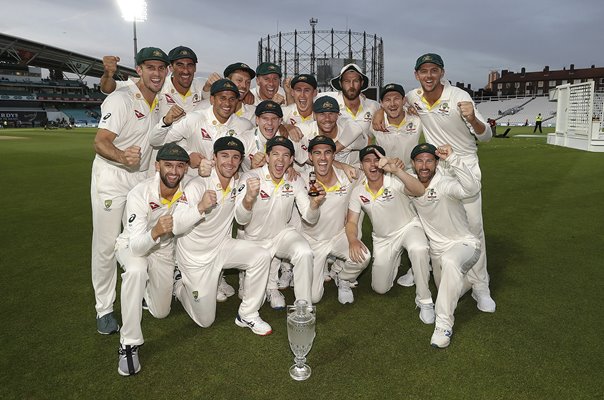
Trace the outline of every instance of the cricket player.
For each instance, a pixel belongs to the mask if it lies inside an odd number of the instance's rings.
[[[330,96],[336,99],[340,107],[340,114],[343,119],[347,119],[357,122],[361,127],[366,139],[370,137],[371,132],[370,128],[373,117],[380,108],[380,104],[373,100],[366,98],[361,92],[369,87],[369,79],[356,64],[352,63],[344,66],[341,70],[339,75],[331,80],[331,85],[337,92],[324,92],[319,96]],[[367,146],[368,142],[366,141],[361,147]]]
[[[326,136],[332,139],[336,145],[336,149],[335,160],[355,167],[359,166],[359,162],[358,151],[367,145],[368,139],[364,134],[360,125],[350,119],[340,118],[340,106],[335,98],[328,96],[323,96],[316,99],[313,105],[314,121],[309,121],[297,124],[290,133],[297,131],[300,132],[300,136],[292,138],[292,140],[298,140],[301,146],[308,147],[308,141],[319,135]],[[296,158],[296,163],[303,165],[307,163],[306,154]]]
[[[301,74],[296,76],[290,81],[291,93],[294,103],[283,107],[284,119],[285,123],[288,124],[295,125],[301,122],[311,121],[314,120],[313,115],[313,104],[318,92],[317,91],[317,82],[314,76],[309,74]]]
[[[279,104],[285,104],[285,92],[281,86],[281,81],[282,74],[280,66],[269,62],[264,62],[256,67],[256,79],[257,87],[252,88],[250,92],[254,95],[255,100],[254,105],[256,105],[265,100],[272,100]]]
[[[450,144],[455,152],[470,169],[473,175],[480,181],[481,175],[477,153],[476,139],[483,142],[491,139],[492,132],[484,117],[477,111],[471,97],[464,91],[450,85],[444,77],[445,72],[443,59],[437,54],[429,53],[421,56],[417,59],[415,67],[415,77],[420,82],[421,88],[416,89],[407,94],[408,103],[416,109],[421,121],[424,135],[427,142],[439,146],[443,144]],[[472,197],[463,200],[471,231],[480,241],[481,256],[476,266],[467,274],[473,290],[472,297],[476,300],[478,309],[484,312],[495,312],[496,306],[490,294],[485,242],[483,226],[481,193],[479,192]],[[445,174],[453,170],[444,170]]]
[[[440,348],[448,347],[453,332],[454,312],[458,301],[462,294],[467,274],[479,260],[481,243],[479,238],[471,232],[463,200],[476,195],[480,189],[480,181],[471,171],[462,158],[455,153],[450,145],[446,144],[436,147],[431,144],[423,143],[415,147],[410,155],[418,178],[425,188],[425,193],[421,196],[411,198],[429,240],[433,271],[438,290],[435,307],[435,329],[431,339],[431,345]],[[451,173],[443,174],[437,164],[444,162]]]
[[[236,85],[228,79],[220,79],[212,84],[210,100],[213,108],[189,113],[186,117],[175,123],[169,112],[155,127],[150,134],[150,141],[152,145],[157,146],[167,142],[182,141],[182,146],[189,152],[191,159],[191,169],[188,173],[193,176],[197,175],[197,170],[202,159],[212,159],[213,144],[218,138],[226,136],[236,136],[253,127],[250,121],[233,115],[238,101],[239,91]]]
[[[123,268],[121,290],[121,312],[123,324],[120,334],[118,373],[123,376],[133,375],[141,370],[138,353],[139,348],[144,342],[141,326],[142,314],[142,303],[144,299],[152,315],[157,318],[164,318],[169,314],[171,306],[175,260],[174,255],[174,239],[172,233],[174,205],[183,194],[181,182],[188,168],[189,157],[184,149],[173,143],[166,143],[158,152],[156,159],[156,175],[141,182],[129,192],[126,202],[126,214],[128,218],[123,231],[117,239],[116,250],[117,259]]]
[[[335,280],[338,287],[338,299],[340,303],[345,304],[354,302],[354,296],[350,285],[367,266],[371,257],[369,253],[362,254],[359,261],[355,261],[350,258],[350,249],[345,230],[345,225],[349,201],[353,186],[353,182],[348,178],[344,172],[333,167],[333,163],[336,150],[336,143],[328,136],[318,135],[311,140],[308,147],[309,157],[313,165],[317,183],[326,193],[325,201],[321,206],[322,211],[318,221],[312,225],[303,219],[302,224],[303,235],[308,241],[314,253],[312,292],[312,303],[318,303],[322,297],[324,289],[324,270],[328,256],[333,256],[344,261],[342,264],[335,263],[333,267],[335,274]],[[309,185],[308,176],[304,176],[308,189]]]
[[[110,334],[119,331],[119,326],[113,314],[113,305],[116,294],[117,268],[115,256],[115,242],[121,231],[127,194],[132,188],[145,179],[150,162],[151,150],[148,139],[148,132],[160,119],[157,95],[163,86],[169,62],[168,57],[161,49],[153,47],[145,47],[136,54],[136,70],[141,78],[136,84],[110,94],[101,105],[102,116],[94,142],[96,154],[92,167],[91,188],[92,221],[93,225],[91,266],[92,272],[92,280],[95,294],[97,319],[97,331],[102,334]]]
[[[263,167],[254,169],[242,175],[237,197],[235,216],[237,222],[244,227],[243,239],[250,240],[269,250],[272,257],[289,260],[293,265],[294,292],[297,300],[302,299],[311,302],[311,291],[313,260],[313,252],[306,239],[289,224],[293,212],[300,212],[303,220],[310,224],[314,224],[318,221],[320,213],[319,208],[325,198],[325,191],[320,192],[318,196],[310,197],[301,179],[291,180],[287,179],[286,172],[293,162],[295,151],[293,143],[287,138],[280,136],[274,136],[266,142],[266,152],[267,162]],[[267,286],[267,299],[273,309],[285,309],[285,297],[279,292],[277,284],[278,280],[279,263],[272,263]]]
[[[380,91],[381,110],[376,113],[376,117],[381,114],[384,120],[385,131],[375,129],[371,127],[371,132],[375,139],[375,143],[383,148],[388,156],[401,159],[404,163],[408,170],[412,169],[410,155],[411,151],[418,143],[421,132],[421,121],[419,117],[405,112],[404,105],[405,91],[401,85],[395,83],[391,83],[384,86]]]
[[[244,146],[238,138],[226,136],[215,140],[213,161],[216,165],[209,177],[196,177],[187,184],[174,213],[173,233],[179,236],[176,246],[176,258],[183,278],[175,282],[175,295],[191,318],[201,327],[209,327],[215,320],[218,284],[222,270],[234,268],[245,270],[245,293],[235,321],[236,325],[249,328],[256,334],[265,336],[273,332],[269,324],[262,320],[258,312],[264,301],[271,256],[270,252],[252,241],[233,239],[232,234],[238,183],[236,175],[244,155]]]
[[[373,229],[372,235],[374,260],[372,266],[372,289],[381,295],[390,290],[396,277],[400,261],[402,251],[407,250],[416,279],[416,304],[420,311],[419,316],[421,321],[427,324],[434,324],[434,305],[429,287],[430,267],[429,244],[421,224],[408,196],[420,196],[424,194],[424,188],[420,181],[406,172],[403,163],[394,158],[387,158],[384,148],[371,144],[360,151],[361,165],[365,178],[352,190],[346,225],[346,232],[350,246],[350,257],[353,261],[362,262],[364,255],[370,252],[359,238],[358,223],[361,211],[365,212],[371,220]]]
[[[246,155],[242,163],[242,170],[246,171],[264,166],[267,161],[267,153],[266,149],[267,141],[279,134],[279,127],[281,126],[283,114],[281,106],[277,103],[271,100],[266,100],[257,105],[255,109],[256,121],[256,127],[241,134],[238,137],[244,144]]]

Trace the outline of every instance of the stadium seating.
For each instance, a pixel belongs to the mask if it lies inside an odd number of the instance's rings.
[[[556,102],[550,102],[548,97],[522,97],[524,98],[501,99],[480,102],[476,107],[485,118],[491,118],[497,121],[498,125],[511,126],[520,126],[524,125],[527,119],[530,125],[534,125],[537,114],[541,113],[543,117],[543,126],[555,126]]]

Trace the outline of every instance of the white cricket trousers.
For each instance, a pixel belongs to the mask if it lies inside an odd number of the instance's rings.
[[[474,241],[462,241],[456,243],[451,247],[440,255],[432,254],[432,265],[436,284],[438,288],[438,292],[435,304],[435,313],[436,315],[435,326],[451,330],[454,324],[454,313],[459,299],[463,293],[464,285],[466,281],[466,274],[474,267],[480,256],[480,242]]]
[[[416,304],[432,304],[432,296],[429,288],[430,264],[429,243],[419,219],[415,218],[395,234],[387,238],[381,238],[373,237],[373,252],[374,260],[372,266],[372,289],[382,295],[391,289],[398,272],[402,251],[407,250],[414,276],[416,287]]]
[[[311,302],[311,291],[312,275],[314,254],[307,240],[298,232],[291,227],[287,227],[271,240],[261,241],[257,242],[269,251],[273,258],[289,260],[293,266],[294,292],[296,300],[302,299]],[[278,273],[281,263],[272,261],[268,279],[267,290],[274,289],[278,289]]]
[[[93,227],[91,261],[92,281],[95,294],[95,306],[98,318],[113,312],[113,304],[116,297],[117,267],[115,253],[116,240],[121,232],[127,193],[137,184],[146,178],[146,172],[130,172],[126,170],[112,165],[95,157],[92,168],[91,185],[92,225]]]
[[[464,287],[464,293],[468,290],[471,284],[473,291],[483,293],[490,294],[489,283],[489,277],[487,268],[486,245],[484,231],[482,213],[482,202],[481,191],[477,194],[470,198],[462,200],[463,205],[466,212],[471,233],[479,239],[481,244],[481,251],[480,258],[474,267],[469,271],[467,276],[469,284]],[[463,161],[468,167],[473,175],[480,181],[481,179],[481,172],[477,155],[462,156]],[[446,175],[450,175],[448,170],[442,170]]]
[[[156,318],[166,318],[170,312],[171,306],[175,262],[172,246],[162,250],[153,252],[146,257],[134,256],[129,247],[118,245],[116,254],[118,262],[123,266],[121,293],[121,306],[122,326],[120,330],[120,341],[122,345],[140,345],[144,343],[141,325],[143,311],[142,306],[142,300],[145,299],[151,314]]]
[[[241,318],[247,319],[255,317],[259,315],[258,311],[264,302],[271,257],[269,251],[250,241],[228,238],[223,242],[214,259],[199,260],[199,264],[191,265],[178,258],[178,265],[183,279],[176,282],[175,293],[177,297],[190,317],[200,326],[205,328],[211,326],[215,319],[216,309],[216,296],[220,275],[223,269],[237,269],[245,271],[244,285],[245,293],[238,312]]]
[[[349,244],[344,230],[343,230],[333,238],[328,240],[317,241],[305,235],[314,254],[312,281],[311,290],[312,303],[318,303],[322,298],[324,291],[324,270],[328,256],[331,255],[339,259],[344,260],[344,263],[334,263],[331,268],[337,273],[339,279],[351,281],[355,280],[368,265],[371,259],[371,253],[365,254],[364,259],[361,263],[353,262],[350,258]]]

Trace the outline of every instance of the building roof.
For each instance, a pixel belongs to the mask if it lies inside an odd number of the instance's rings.
[[[53,70],[58,70],[75,74],[81,78],[87,76],[100,78],[103,73],[103,66],[102,59],[92,57],[40,43],[0,33],[0,62],[16,63],[22,65],[33,66]],[[129,76],[138,76],[135,70],[121,65],[118,69],[118,77],[125,79]]]
[[[498,79],[494,80],[493,83],[521,82],[545,80],[568,80],[577,79],[600,78],[604,77],[604,67],[593,67],[593,68],[553,70],[544,71],[519,73],[502,71],[502,76]]]

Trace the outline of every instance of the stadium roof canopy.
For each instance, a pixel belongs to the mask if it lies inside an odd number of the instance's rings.
[[[103,73],[103,60],[48,45],[0,33],[0,62],[5,62],[37,67],[76,74],[81,79],[87,76],[100,78]],[[120,66],[118,69],[118,78],[125,79],[129,76],[138,76],[135,70],[131,68]]]

